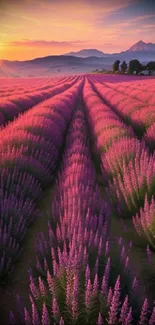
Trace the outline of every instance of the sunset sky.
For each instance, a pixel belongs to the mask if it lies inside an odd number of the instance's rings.
[[[17,60],[23,60],[38,57],[57,54],[63,54],[72,51],[77,51],[86,48],[96,48],[106,53],[120,52],[127,49],[139,40],[155,43],[155,0],[73,0],[18,0],[0,0],[0,59]]]

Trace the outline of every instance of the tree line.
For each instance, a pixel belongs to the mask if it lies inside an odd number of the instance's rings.
[[[151,61],[145,65],[142,64],[136,59],[129,61],[129,65],[127,65],[126,61],[123,61],[121,65],[120,64],[120,60],[116,60],[113,65],[113,72],[115,72],[122,71],[120,72],[125,73],[134,74],[132,73],[136,72],[136,75],[142,71],[144,70],[148,70],[148,74],[151,75],[155,70],[155,61]]]

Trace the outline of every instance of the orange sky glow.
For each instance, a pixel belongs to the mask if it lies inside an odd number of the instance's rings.
[[[17,60],[23,60],[50,55],[57,55],[80,50],[84,48],[96,48],[106,53],[119,52],[128,48],[141,39],[147,42],[155,42],[155,1],[149,0],[147,2],[153,5],[148,7],[145,0],[110,0],[106,1],[102,0],[73,1],[65,0],[43,0],[25,0],[15,1],[7,0],[0,3],[0,59]]]

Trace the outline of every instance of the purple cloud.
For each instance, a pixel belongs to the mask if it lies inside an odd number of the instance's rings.
[[[71,46],[75,44],[79,44],[87,42],[90,42],[88,41],[79,41],[81,40],[73,41],[56,41],[38,40],[22,39],[24,40],[16,41],[12,41],[7,43],[8,46],[24,46],[31,47],[52,47],[65,46]]]

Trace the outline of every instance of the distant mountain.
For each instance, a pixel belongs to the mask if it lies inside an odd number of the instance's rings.
[[[65,55],[80,57],[86,58],[91,56],[92,57],[96,57],[100,58],[104,57],[105,54],[101,51],[96,49],[83,49],[77,52],[72,52],[65,54]]]
[[[85,73],[90,72],[95,69],[102,69],[104,68],[109,69],[112,63],[104,61],[104,58],[99,58],[95,56],[90,56],[86,58],[72,56],[64,55],[58,55],[56,56],[50,56],[38,58],[30,60],[22,61],[18,61],[0,60],[0,78],[5,76],[10,77],[20,76],[18,77],[37,76],[48,76],[53,75],[74,74]]]
[[[113,62],[118,59],[122,62],[124,59],[127,63],[133,59],[137,59],[144,64],[150,61],[155,61],[155,44],[151,43],[147,43],[140,41],[125,51],[119,52],[121,53],[106,54],[96,49],[84,49],[78,52],[72,52],[65,55],[54,55],[23,61],[16,61],[0,60],[0,76],[19,76],[23,77],[30,76],[48,76],[58,74],[71,74],[86,73],[96,69],[111,69]]]
[[[136,43],[127,50],[129,52],[135,52],[144,51],[148,51],[152,52],[154,51],[155,53],[155,44],[151,43],[146,43],[141,40],[140,41]]]
[[[83,49],[77,52],[71,52],[64,55],[67,56],[71,56],[85,58],[91,57],[102,58],[112,57],[120,55],[123,56],[127,55],[127,57],[131,55],[131,57],[133,52],[136,56],[143,54],[143,52],[149,52],[149,53],[154,55],[155,49],[155,44],[151,43],[146,43],[141,40],[140,40],[128,49],[119,53],[117,53],[107,54],[103,52],[96,49]]]

